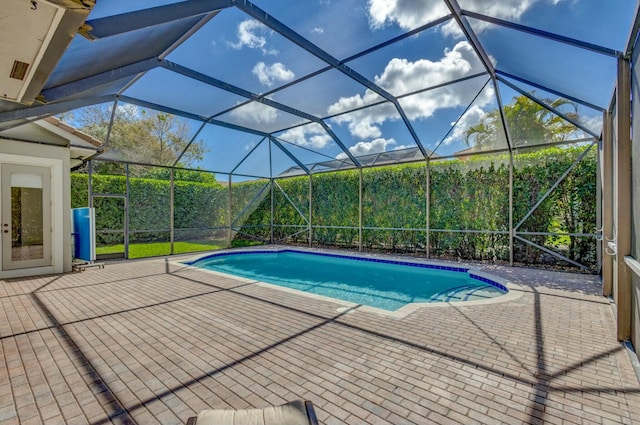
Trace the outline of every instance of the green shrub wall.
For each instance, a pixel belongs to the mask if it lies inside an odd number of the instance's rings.
[[[271,192],[268,180],[258,180],[232,183],[231,190],[231,206],[232,228],[234,231],[234,239],[263,240],[269,240],[270,236],[271,212]]]
[[[362,243],[364,249],[429,254],[434,257],[508,261],[509,257],[509,156],[477,156],[462,160],[432,160],[428,167],[422,163],[362,169]],[[277,179],[273,191],[274,217],[271,216],[272,191],[266,180],[233,183],[231,189],[231,220],[235,239],[270,239],[272,219],[274,240],[309,244],[307,227],[309,216],[309,178],[312,186],[311,199],[312,245],[352,247],[359,246],[359,170],[349,170],[298,177]],[[517,230],[524,238],[593,268],[597,265],[595,237],[591,236],[568,236],[564,233],[594,234],[596,226],[596,149],[592,148],[558,187],[525,219]],[[584,151],[585,147],[549,148],[514,155],[513,180],[513,220],[516,225],[568,169]],[[228,228],[228,187],[215,182],[175,180],[175,228],[187,233],[192,229],[213,228]],[[130,178],[129,186],[132,211],[130,229],[150,231],[136,236],[141,240],[164,240],[169,227],[169,201],[170,181],[161,179]],[[536,264],[564,264],[556,258],[530,245],[516,240],[513,258],[519,263]],[[107,193],[126,193],[126,177],[93,175],[94,192]],[[72,207],[87,206],[87,175],[72,174]],[[104,223],[117,223],[122,212],[115,209],[104,212]],[[531,235],[527,232],[555,232],[561,235]],[[429,212],[427,217],[427,192],[429,196]],[[426,233],[428,219],[430,232]]]
[[[344,171],[320,174],[312,177],[312,209],[313,243],[317,244],[346,247],[357,247],[358,243],[359,201],[359,172],[355,170]]]
[[[460,258],[479,260],[491,259],[500,260],[509,260],[509,238],[503,234],[509,227],[509,165],[501,158],[490,160],[478,156],[464,161],[432,161],[430,168],[430,242],[430,254],[437,257]],[[458,232],[462,230],[486,231],[484,233],[472,232]]]
[[[369,168],[363,170],[363,197],[362,201],[363,227],[363,249],[370,250],[379,250],[397,252],[426,252],[426,168],[424,164],[416,165],[389,166],[377,169]]]
[[[308,228],[309,206],[309,177],[305,176],[278,180],[274,187],[274,205],[278,205],[278,214],[275,214],[273,223],[274,225],[273,236],[275,241],[279,241],[289,239],[291,242],[299,244],[308,244],[309,238]]]
[[[429,166],[429,252],[432,257],[509,261],[509,155],[475,156],[465,160],[432,160]],[[397,252],[427,253],[426,231],[415,229],[426,229],[426,164],[420,163],[363,169],[363,248]],[[517,230],[521,232],[594,234],[596,226],[596,149],[591,148],[564,180],[529,216]],[[352,247],[358,243],[358,170],[319,174],[312,177],[312,202],[313,244]],[[587,148],[587,146],[546,148],[515,154],[513,174],[513,210],[514,224],[518,223],[572,165]],[[596,242],[593,236],[521,236],[593,269],[597,267]],[[535,247],[516,240],[514,258],[518,263],[565,265],[569,264]],[[286,223],[292,214],[288,201],[275,197],[274,223]],[[309,193],[306,184],[284,190],[289,198],[303,199]],[[263,219],[268,215],[270,209],[266,205],[255,212]],[[287,180],[277,180],[284,189]],[[253,223],[251,218],[244,223]],[[279,215],[286,214],[287,220]],[[323,226],[339,227],[334,229]]]
[[[183,230],[180,238],[185,239],[203,233],[197,229],[222,227],[228,227],[227,200],[227,189],[216,183],[207,183],[188,181],[174,181],[174,228]],[[146,178],[129,178],[129,216],[130,242],[169,241],[170,219],[170,181]],[[124,213],[121,209],[121,203],[100,200],[100,205],[96,205],[96,229],[124,229]],[[103,194],[126,194],[126,176],[92,175],[93,192]],[[72,208],[88,206],[88,174],[71,174]],[[123,243],[123,237],[115,235],[101,235],[102,243],[107,244]]]
[[[519,228],[517,232],[546,232],[594,234],[596,230],[597,199],[596,182],[597,174],[596,149],[591,147],[583,160],[578,163],[562,182]],[[514,159],[514,191],[513,206],[514,224],[518,224],[526,214],[571,166],[586,149],[582,147],[569,149],[551,148],[526,154],[516,155]],[[570,259],[595,268],[597,263],[596,242],[593,237],[567,236],[524,235],[522,237],[538,244],[562,253]],[[549,255],[530,245],[517,241],[514,251],[514,259],[519,262],[531,264],[546,263],[550,261]]]

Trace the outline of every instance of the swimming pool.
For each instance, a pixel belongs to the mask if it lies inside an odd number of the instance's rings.
[[[329,297],[391,311],[397,310],[410,303],[434,303],[482,300],[505,295],[509,291],[504,285],[474,272],[468,268],[443,266],[418,262],[410,262],[368,257],[358,257],[329,253],[322,253],[285,249],[281,250],[259,250],[217,253],[186,263],[194,266]]]

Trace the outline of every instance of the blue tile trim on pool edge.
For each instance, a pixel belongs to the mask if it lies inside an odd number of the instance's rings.
[[[469,276],[473,279],[486,283],[499,289],[505,292],[505,293],[509,291],[508,290],[505,286],[498,283],[490,279],[470,273],[469,272]]]

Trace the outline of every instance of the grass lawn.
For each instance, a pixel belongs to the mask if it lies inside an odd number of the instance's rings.
[[[150,243],[133,243],[129,244],[129,259],[157,256],[169,255],[171,247],[170,242],[152,242]],[[223,241],[198,241],[194,242],[176,241],[174,244],[174,254],[186,253],[221,249],[226,247]],[[96,255],[115,253],[120,253],[124,252],[124,244],[117,245],[101,246],[96,248]],[[237,240],[232,243],[233,247],[246,246],[260,244],[259,242],[252,243],[248,241]]]

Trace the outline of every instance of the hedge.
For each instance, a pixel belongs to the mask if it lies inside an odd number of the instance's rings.
[[[397,252],[426,253],[428,241],[430,256],[479,260],[509,260],[509,156],[487,156],[479,155],[465,160],[431,160],[428,170],[424,162],[362,169],[362,241],[364,249]],[[585,150],[585,146],[548,148],[514,155],[513,184],[513,223],[521,223],[518,232],[542,232],[594,234],[596,226],[596,150],[592,148],[553,192],[524,220],[527,213],[568,169]],[[290,243],[308,243],[309,176],[276,179],[273,188],[264,180],[233,183],[231,197],[231,217],[236,239],[270,239],[272,192],[274,209],[274,239]],[[349,170],[312,175],[312,244],[324,246],[358,247],[359,243],[359,170]],[[174,205],[175,227],[185,239],[203,234],[201,228],[228,229],[228,188],[208,178],[188,177],[175,180]],[[135,241],[167,240],[170,221],[170,183],[162,173],[155,173],[154,178],[129,178],[130,228]],[[577,262],[596,268],[596,241],[592,236],[542,235],[522,234],[523,238],[558,252]],[[532,264],[563,264],[554,257],[528,244],[517,241],[514,252],[516,262]],[[93,175],[93,191],[103,193],[126,193],[126,177]],[[110,202],[98,216],[97,229],[121,225],[123,213],[116,202]],[[87,206],[87,175],[72,174],[72,207]],[[429,195],[429,234],[427,235],[427,191]]]

